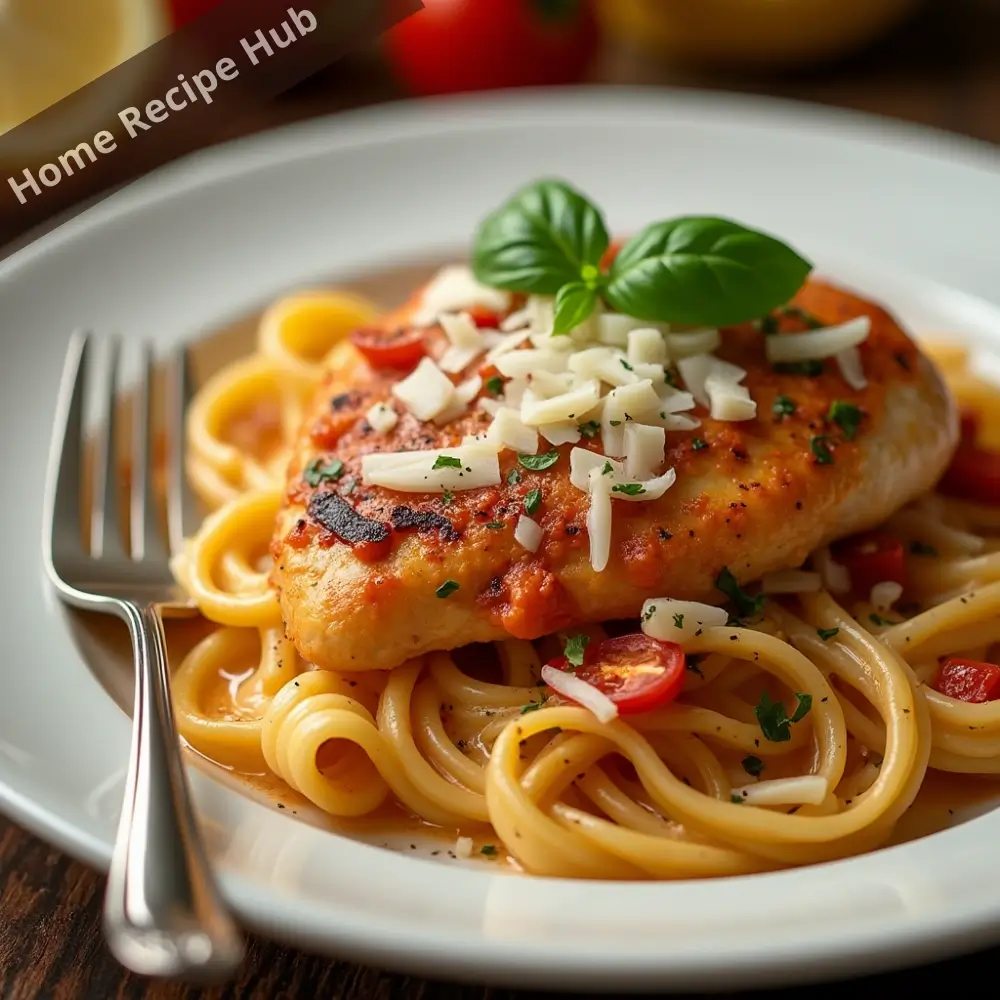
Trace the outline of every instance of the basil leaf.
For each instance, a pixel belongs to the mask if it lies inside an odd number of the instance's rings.
[[[518,462],[525,468],[531,471],[543,471],[551,467],[558,461],[559,455],[558,451],[553,450],[542,454],[531,455],[525,454],[518,454]]]
[[[594,312],[598,299],[598,292],[580,281],[567,284],[560,288],[556,298],[554,321],[552,333],[556,336],[568,334],[578,326]]]
[[[493,287],[534,294],[556,295],[564,285],[580,281],[586,267],[597,268],[610,241],[604,221],[598,209],[581,194],[562,181],[544,180],[527,186],[483,222],[477,234],[473,257],[473,270],[478,281]]]
[[[616,310],[643,320],[710,326],[728,326],[754,319],[789,301],[803,284],[813,265],[779,240],[722,218],[685,217],[648,226],[622,248],[612,267],[605,297]]]
[[[589,636],[582,634],[578,634],[568,638],[565,643],[564,650],[564,654],[567,661],[573,667],[581,667],[584,663],[586,649],[589,643]]]

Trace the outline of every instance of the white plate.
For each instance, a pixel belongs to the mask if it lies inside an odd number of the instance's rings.
[[[55,391],[67,334],[77,325],[153,338],[165,347],[306,281],[350,278],[366,270],[463,246],[479,218],[521,183],[541,175],[564,175],[605,205],[613,228],[626,232],[654,218],[687,211],[727,214],[778,233],[811,254],[824,269],[889,302],[918,330],[953,330],[984,345],[1000,343],[997,241],[1000,230],[1000,178],[996,151],[934,133],[812,108],[740,98],[617,90],[477,99],[388,108],[310,123],[210,152],[138,184],[0,265],[0,428],[0,542],[7,584],[0,608],[0,799],[7,814],[95,867],[108,864],[128,741],[128,722],[75,652],[65,619],[43,585],[39,555],[41,491]],[[516,878],[443,865],[347,840],[293,819],[194,772],[196,798],[227,895],[249,925],[301,946],[417,973],[534,986],[628,989],[736,988],[847,975],[941,956],[1000,940],[1000,813],[992,812],[924,840],[836,864],[735,880],[665,884],[608,884]]]

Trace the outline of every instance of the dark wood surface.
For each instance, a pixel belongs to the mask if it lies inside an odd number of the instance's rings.
[[[100,912],[103,878],[0,818],[0,996],[6,1000],[139,1000],[220,1000],[225,997],[258,1000],[356,1000],[436,997],[475,1000],[529,995],[472,986],[455,986],[404,977],[311,956],[255,938],[237,980],[223,988],[204,990],[179,984],[150,983],[124,973],[108,954],[101,937]],[[607,50],[595,75],[597,82],[706,87],[764,93],[864,110],[938,127],[1000,144],[1000,0],[931,0],[925,9],[888,39],[836,66],[816,68],[779,79],[718,79],[670,69],[658,61],[620,50]],[[360,57],[335,68],[281,101],[257,121],[237,127],[244,132],[324,112],[390,100],[402,96],[374,57]],[[904,995],[918,988],[944,989],[977,977],[994,982],[999,949],[925,969],[861,980],[848,987],[861,995]],[[810,989],[813,996],[843,996],[843,985]],[[762,996],[785,996],[771,990]]]

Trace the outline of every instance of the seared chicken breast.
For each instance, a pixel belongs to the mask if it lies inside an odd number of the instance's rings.
[[[332,670],[392,669],[415,655],[510,637],[531,639],[589,622],[636,617],[647,598],[663,596],[719,604],[725,600],[714,583],[725,566],[742,585],[772,571],[798,567],[817,546],[871,527],[935,484],[950,460],[958,438],[956,410],[936,370],[885,309],[815,279],[803,288],[793,304],[829,325],[867,315],[872,329],[859,351],[868,386],[852,390],[833,359],[812,367],[813,373],[774,366],[765,357],[766,334],[755,324],[724,330],[717,356],[744,369],[757,417],[740,422],[714,421],[702,405],[691,412],[702,424],[691,431],[666,431],[665,467],[676,470],[676,483],[658,499],[641,502],[613,499],[612,541],[607,567],[596,573],[589,558],[588,495],[569,481],[571,447],[600,450],[600,437],[557,447],[559,461],[540,472],[524,468],[513,449],[500,452],[501,484],[446,494],[404,493],[364,484],[360,460],[370,453],[455,447],[490,424],[491,416],[475,406],[445,426],[418,419],[393,400],[391,389],[407,372],[374,368],[347,342],[338,348],[325,384],[305,422],[273,543],[274,577],[288,634],[306,660]],[[534,490],[542,490],[534,519],[542,529],[541,545],[532,553],[515,539],[515,526]],[[399,420],[387,434],[374,431],[365,414],[379,401],[394,407]],[[384,337],[397,339],[420,302],[418,297],[383,322]],[[423,335],[426,354],[439,359],[448,343],[436,326]],[[831,418],[835,402],[855,404],[861,417],[851,427]],[[316,461],[337,462],[338,476],[310,486]],[[782,312],[779,336],[803,329],[794,309]]]

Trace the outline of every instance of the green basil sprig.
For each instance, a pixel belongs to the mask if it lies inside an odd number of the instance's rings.
[[[543,180],[524,188],[485,221],[478,232],[474,255],[474,272],[482,284],[522,293],[555,296],[554,334],[567,334],[591,315],[602,299],[616,311],[647,321],[700,326],[729,326],[755,319],[787,303],[804,283],[813,265],[781,241],[724,218],[687,217],[651,224],[624,245],[608,273],[599,267],[610,242],[601,212],[583,195],[561,181]]]
[[[527,186],[484,221],[479,230],[475,247],[473,267],[478,280],[490,286],[518,292],[554,296],[566,285],[584,280],[587,273],[596,278],[600,261],[611,240],[600,212],[581,194],[560,181],[544,180]]]

